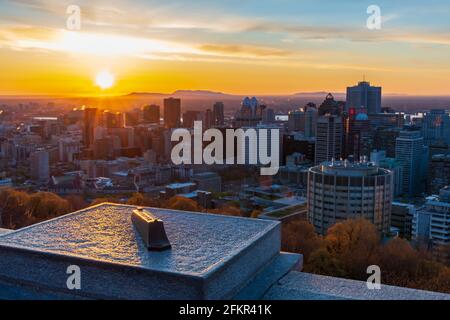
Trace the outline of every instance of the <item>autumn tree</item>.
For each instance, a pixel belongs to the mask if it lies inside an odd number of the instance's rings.
[[[325,239],[325,246],[332,256],[340,260],[344,268],[353,279],[364,279],[368,276],[366,272],[372,258],[379,245],[380,241],[379,234],[374,224],[364,219],[351,219],[334,225],[328,229]]]
[[[2,201],[2,215],[3,225],[8,228],[14,229],[19,228],[59,216],[71,212],[71,204],[66,200],[53,193],[45,192],[39,192],[31,194],[21,191],[7,189],[0,192],[0,198]]]
[[[286,223],[282,225],[282,249],[285,251],[299,253],[303,254],[305,264],[307,262],[309,257],[312,252],[320,248],[322,245],[323,240],[315,231],[313,225],[307,221],[297,221],[299,220]]]
[[[126,204],[130,205],[141,206],[150,206],[152,205],[152,201],[146,197],[141,193],[135,193],[127,200]]]
[[[241,212],[240,208],[233,203],[226,203],[218,208],[212,209],[208,209],[207,212],[210,213],[223,215],[234,216],[242,216],[242,212]]]
[[[64,198],[69,202],[69,203],[71,207],[72,211],[77,211],[85,208],[89,205],[88,204],[81,195],[69,195]]]
[[[166,206],[167,208],[175,210],[190,211],[202,211],[202,209],[194,200],[179,196],[175,196],[171,198],[167,202]]]

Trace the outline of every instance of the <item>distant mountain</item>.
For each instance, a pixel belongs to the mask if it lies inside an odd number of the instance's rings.
[[[221,92],[217,92],[205,90],[178,90],[172,93],[162,93],[140,92],[134,92],[126,95],[126,97],[135,97],[139,98],[144,97],[168,97],[173,96],[175,97],[194,98],[206,99],[211,98],[237,98],[241,96],[237,95],[226,94]]]

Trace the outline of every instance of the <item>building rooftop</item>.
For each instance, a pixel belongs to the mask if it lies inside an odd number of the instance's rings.
[[[372,176],[381,174],[382,175],[388,174],[389,170],[384,169],[377,166],[372,162],[363,161],[361,162],[350,162],[346,160],[341,161],[335,161],[325,162],[318,166],[310,168],[310,170],[317,173],[321,173],[325,174],[343,176]]]

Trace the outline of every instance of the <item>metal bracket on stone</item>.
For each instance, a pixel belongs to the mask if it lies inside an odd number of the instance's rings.
[[[138,208],[133,211],[131,218],[133,224],[139,233],[145,244],[149,250],[154,251],[161,251],[172,248],[165,231],[164,225],[163,221],[158,219],[151,213],[147,211],[142,208]]]

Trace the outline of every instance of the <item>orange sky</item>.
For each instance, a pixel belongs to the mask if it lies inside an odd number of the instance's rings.
[[[386,25],[377,34],[364,28],[366,13],[357,10],[346,14],[361,18],[344,25],[334,27],[316,21],[309,24],[298,24],[303,20],[286,22],[289,13],[289,8],[277,8],[280,14],[288,15],[286,19],[273,20],[262,10],[252,20],[227,8],[192,7],[192,15],[170,14],[170,10],[163,6],[158,15],[147,18],[146,4],[127,9],[125,1],[114,1],[108,8],[105,1],[85,2],[82,30],[69,32],[65,27],[65,1],[20,1],[8,0],[0,4],[0,12],[4,12],[0,25],[0,95],[38,94],[81,95],[120,94],[139,91],[168,93],[180,89],[202,89],[239,94],[288,94],[298,92],[322,91],[341,92],[364,77],[376,85],[382,86],[385,93],[399,93],[423,95],[450,95],[448,80],[450,76],[450,37],[441,32],[440,25],[429,26],[431,30],[418,32],[411,29],[411,21],[403,20],[398,8],[391,8],[386,15]],[[115,78],[115,83],[111,89],[101,90],[95,83],[96,74],[107,69]],[[215,12],[217,19],[208,19],[212,11],[221,9]],[[419,30],[425,30],[422,22],[418,23]]]

